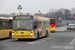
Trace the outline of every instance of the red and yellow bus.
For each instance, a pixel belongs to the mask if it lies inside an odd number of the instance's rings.
[[[52,31],[56,31],[56,18],[50,18],[50,29],[51,33]]]
[[[13,19],[9,18],[0,17],[0,39],[1,39],[5,38],[10,37],[12,29],[12,20]]]
[[[13,23],[12,34],[12,38],[15,39],[21,40],[22,39],[38,39],[42,37],[47,36],[50,34],[50,24],[49,26],[50,22],[49,23],[50,19],[48,18],[36,16],[30,15],[16,15],[14,16],[13,17]]]

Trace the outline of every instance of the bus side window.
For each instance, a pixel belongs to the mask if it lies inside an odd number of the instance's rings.
[[[12,29],[12,20],[9,20],[9,28]]]
[[[2,23],[2,29],[6,29],[6,24],[3,20]]]
[[[34,20],[33,25],[33,29],[36,29],[36,20]]]
[[[0,30],[2,26],[1,25],[1,20],[0,23]]]
[[[40,28],[42,28],[42,21],[40,21]]]

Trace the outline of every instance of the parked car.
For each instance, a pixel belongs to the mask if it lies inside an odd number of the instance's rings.
[[[67,26],[67,30],[75,30],[75,24],[70,24]]]

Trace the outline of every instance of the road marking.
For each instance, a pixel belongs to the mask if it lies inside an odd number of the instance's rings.
[[[26,44],[36,44],[33,42],[29,42]]]
[[[46,37],[48,38],[43,38],[36,41],[29,42],[26,44],[39,44],[49,40],[55,37]]]
[[[10,41],[11,39],[7,40],[2,40],[0,43],[2,43]]]
[[[55,37],[50,37],[52,38],[49,38],[45,40],[41,41],[36,44],[38,44],[42,43],[51,39]]]
[[[75,40],[74,38],[70,44],[71,46]]]

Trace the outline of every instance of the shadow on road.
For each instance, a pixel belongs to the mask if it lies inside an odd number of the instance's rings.
[[[29,42],[36,41],[47,37],[41,37],[43,38],[35,39],[23,39],[19,40],[17,39],[13,39],[13,42]]]
[[[51,31],[51,33],[56,33],[56,31]]]
[[[4,38],[0,39],[0,41],[4,40],[8,40],[10,38]]]

